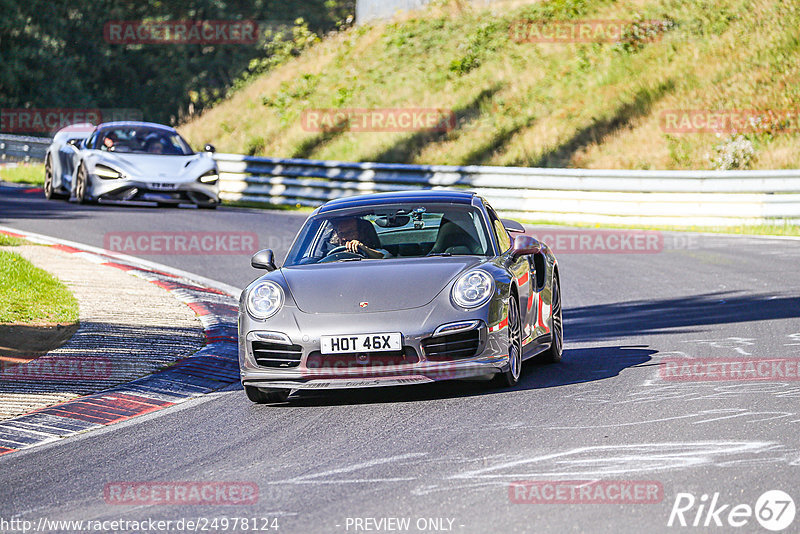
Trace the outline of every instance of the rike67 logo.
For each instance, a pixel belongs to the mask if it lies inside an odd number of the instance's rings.
[[[770,490],[762,494],[756,501],[754,506],[745,503],[733,504],[724,502],[717,491],[711,496],[704,494],[698,498],[690,493],[677,493],[666,526],[691,527],[701,527],[705,529],[712,527],[724,527],[725,531],[731,528],[738,528],[751,525],[753,517],[765,529],[775,532],[783,531],[793,523],[796,513],[795,503],[790,495],[780,490]]]

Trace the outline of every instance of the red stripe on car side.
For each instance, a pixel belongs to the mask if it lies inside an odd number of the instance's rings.
[[[549,332],[550,331],[548,327],[544,324],[542,316],[543,310],[543,302],[540,298],[539,300],[537,317],[538,315],[538,326],[542,327],[545,331],[545,332]]]

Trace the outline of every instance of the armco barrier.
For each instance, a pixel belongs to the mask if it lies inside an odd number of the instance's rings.
[[[659,171],[568,169],[468,166],[435,166],[325,161],[255,157],[221,153],[215,155],[221,171],[221,196],[223,200],[290,205],[317,206],[331,199],[365,193],[436,188],[455,188],[471,190],[483,196],[502,214],[523,219],[571,223],[665,224],[686,226],[761,224],[775,222],[800,223],[800,170],[744,171]],[[0,159],[27,161],[43,159],[49,139],[0,135]]]
[[[464,166],[433,166],[323,161],[251,157],[231,154],[216,154],[221,173],[221,194],[224,200],[239,200],[248,202],[316,206],[330,199],[363,193],[434,188],[455,188],[471,190],[483,196],[499,211],[507,215],[530,220],[542,220],[567,223],[581,222],[634,224],[723,225],[757,224],[787,220],[794,223],[800,221],[800,170],[758,171],[643,171]]]
[[[45,157],[46,151],[51,142],[50,138],[33,137],[23,136],[16,136],[0,134],[0,163],[10,161],[21,161],[25,162],[34,161],[43,161]]]

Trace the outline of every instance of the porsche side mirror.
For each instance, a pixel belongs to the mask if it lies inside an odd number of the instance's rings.
[[[517,258],[524,255],[537,254],[541,252],[542,248],[542,244],[533,237],[525,235],[520,235],[515,238],[511,252],[513,258]]]
[[[216,152],[216,149],[214,145],[211,144],[207,144],[204,146],[204,150],[205,152],[214,153]]]
[[[84,140],[80,138],[72,138],[67,141],[67,144],[74,146],[79,147]]]
[[[507,231],[513,233],[525,233],[525,228],[518,222],[513,220],[505,219],[501,219],[501,222]]]
[[[274,260],[274,255],[273,251],[269,249],[265,249],[258,252],[251,257],[251,267],[258,269],[263,269],[271,272],[277,269]]]

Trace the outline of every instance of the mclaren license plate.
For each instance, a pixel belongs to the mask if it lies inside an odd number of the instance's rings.
[[[335,354],[359,352],[379,352],[398,351],[402,350],[402,333],[381,333],[379,334],[337,335],[325,336],[321,336],[321,354]]]
[[[178,184],[172,183],[160,183],[154,182],[149,184],[149,187],[154,190],[161,191],[173,191],[178,188]]]

